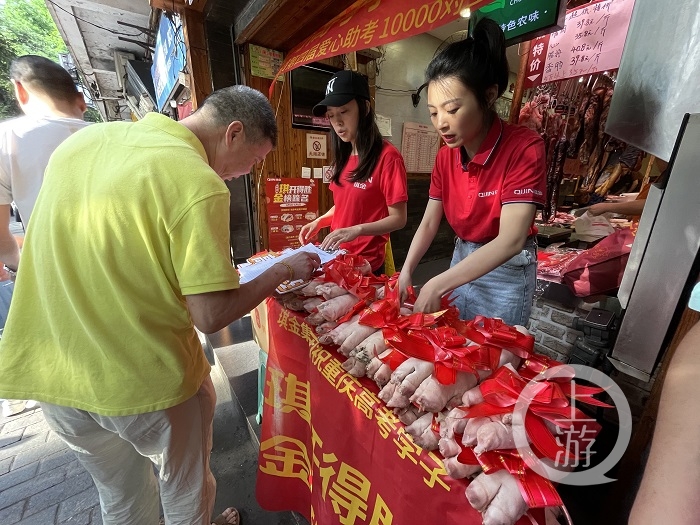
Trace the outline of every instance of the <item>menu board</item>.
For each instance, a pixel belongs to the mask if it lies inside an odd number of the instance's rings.
[[[412,173],[431,173],[432,171],[439,146],[439,136],[432,126],[416,123],[405,122],[403,126],[402,144],[402,148],[401,152],[404,159],[407,172]]]
[[[276,72],[280,69],[283,59],[283,55],[281,52],[250,44],[249,47],[251,70],[252,75],[264,78],[274,79]],[[276,80],[282,81],[284,77],[282,76]]]
[[[294,178],[266,179],[266,195],[269,238],[269,250],[281,251],[287,248],[298,248],[300,244],[298,238],[300,230],[304,225],[318,217],[318,182],[314,179]]]
[[[561,30],[531,41],[531,48],[529,56],[524,87],[528,88],[544,83],[615,69],[619,66],[635,0],[605,0],[592,3],[567,12],[565,27]]]

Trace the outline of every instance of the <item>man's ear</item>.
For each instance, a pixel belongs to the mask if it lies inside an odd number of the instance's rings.
[[[84,98],[82,94],[79,94],[76,103],[77,106],[83,114],[87,111],[87,105]]]
[[[371,109],[371,103],[369,100],[365,100],[365,116],[368,115]]]
[[[27,105],[29,98],[29,94],[28,92],[21,82],[16,80],[12,80],[12,84],[14,85],[15,91],[15,95],[18,101],[22,105]]]
[[[238,121],[232,121],[228,126],[226,130],[226,145],[229,146],[236,140],[244,140],[244,127],[242,122]]]

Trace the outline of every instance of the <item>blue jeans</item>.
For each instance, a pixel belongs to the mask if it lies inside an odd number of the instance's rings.
[[[453,304],[458,308],[462,319],[469,320],[479,315],[500,318],[507,324],[527,326],[532,305],[536,282],[536,271],[537,263],[535,240],[529,237],[522,251],[500,266],[483,276],[454,290],[451,295],[455,300]],[[484,244],[466,241],[456,238],[451,267],[456,265]]]

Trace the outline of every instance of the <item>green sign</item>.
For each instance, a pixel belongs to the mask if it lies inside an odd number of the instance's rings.
[[[566,0],[497,0],[473,13],[469,23],[475,25],[481,18],[491,18],[500,25],[504,32],[507,45],[511,45],[543,35],[563,28],[565,22]]]

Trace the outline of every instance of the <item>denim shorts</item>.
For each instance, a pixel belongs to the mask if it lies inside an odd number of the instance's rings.
[[[469,320],[479,315],[500,318],[507,324],[527,326],[531,310],[536,282],[536,270],[537,266],[536,245],[534,238],[528,238],[523,250],[500,266],[483,276],[454,290],[451,295],[454,300],[453,304],[458,308],[462,319]],[[456,265],[484,244],[456,239],[451,267]]]

